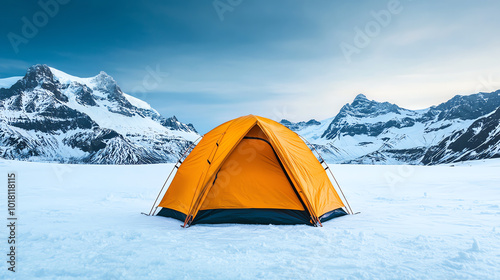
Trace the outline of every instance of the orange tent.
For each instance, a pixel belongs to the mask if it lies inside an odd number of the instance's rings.
[[[157,214],[161,216],[171,217],[184,221],[184,226],[199,223],[240,223],[263,224],[308,224],[316,226],[329,219],[347,214],[343,209],[344,205],[328,177],[323,166],[297,134],[284,126],[269,119],[252,115],[248,115],[226,122],[206,134],[182,163],[159,205],[162,209]]]

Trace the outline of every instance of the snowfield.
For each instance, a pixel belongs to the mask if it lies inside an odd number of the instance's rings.
[[[354,211],[361,211],[358,215],[341,217],[324,223],[324,227],[260,225],[196,225],[187,229],[180,228],[180,221],[162,217],[150,217],[139,214],[149,210],[156,195],[171,169],[173,164],[124,166],[70,165],[20,162],[1,160],[0,165],[4,179],[0,207],[7,218],[7,172],[15,171],[18,179],[17,273],[7,271],[7,227],[1,227],[3,264],[0,279],[97,279],[500,279],[500,159],[439,166],[403,166],[335,165],[331,166]]]

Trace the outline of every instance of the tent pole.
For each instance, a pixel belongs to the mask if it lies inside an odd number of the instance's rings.
[[[348,211],[350,211],[351,216],[354,213],[341,188],[339,184],[328,165],[317,149],[306,139],[302,136],[298,134],[300,138],[308,144],[317,154],[320,157],[321,161],[328,167],[325,169],[328,169],[341,193],[347,205]]]
[[[191,144],[184,152],[174,166],[171,171],[164,183],[153,204],[148,216],[154,215],[154,212],[156,212],[157,206],[154,210],[156,204],[166,184],[176,168],[178,168],[178,166],[177,166],[181,161],[182,159],[187,153],[191,148],[194,145],[203,137],[201,136],[198,138],[193,142]]]
[[[343,197],[351,213],[349,214],[353,215],[354,213],[352,209],[343,192],[343,191],[340,186],[332,172],[330,168],[329,169],[330,173],[332,176],[339,189],[340,190]],[[326,162],[324,163],[328,166],[326,163]]]
[[[148,216],[151,216],[153,212],[153,210],[156,204],[159,197],[163,191],[164,188],[170,177],[176,168],[179,161],[174,165],[174,166],[171,171],[169,175],[165,181],[160,191],[157,196],[149,213]],[[156,208],[154,211],[156,212]]]
[[[201,180],[205,181],[206,177],[211,165],[211,163],[214,159],[219,147],[220,142],[221,142],[230,126],[229,124],[229,126],[219,137],[216,142],[215,146],[211,151],[207,159],[208,166],[204,172],[204,176],[200,176],[197,185],[195,192],[196,194],[198,191],[199,186],[200,188],[200,180]],[[205,188],[204,187],[195,202],[195,196],[192,198],[186,218],[182,227],[185,228],[190,226],[192,216],[193,207],[197,204],[199,199],[201,199],[200,195],[201,196]],[[212,161],[209,160],[210,156]],[[192,204],[195,203],[194,205]]]
[[[188,213],[184,222],[183,228],[189,227],[193,221],[194,217],[197,213],[199,204],[206,190],[207,186],[202,188],[198,197],[195,201],[193,196],[190,204]],[[207,176],[207,172],[210,170],[211,164],[214,160],[219,147],[226,134],[229,129],[233,124],[232,121],[216,142],[216,147],[214,147],[208,157],[207,160],[208,166],[203,177],[203,183]],[[196,188],[195,194],[198,190],[201,181],[199,181]],[[202,176],[200,176],[200,180],[202,179]],[[211,156],[211,162],[209,159]],[[213,151],[213,156],[212,154]]]

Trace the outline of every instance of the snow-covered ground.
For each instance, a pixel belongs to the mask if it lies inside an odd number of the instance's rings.
[[[133,166],[66,165],[18,162],[1,160],[0,165],[3,189],[0,206],[6,218],[7,172],[16,171],[18,178],[18,207],[17,270],[15,274],[7,270],[7,228],[3,226],[0,233],[4,238],[0,248],[3,258],[0,279],[8,279],[15,275],[19,279],[292,279],[500,279],[500,160],[494,160],[442,166],[392,166],[336,165],[331,166],[355,211],[362,211],[359,215],[341,217],[324,223],[324,227],[260,225],[196,225],[187,229],[181,228],[179,221],[161,217],[148,217],[139,213],[148,211],[158,191],[171,168],[171,164]]]

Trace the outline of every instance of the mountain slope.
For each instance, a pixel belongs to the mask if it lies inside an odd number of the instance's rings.
[[[179,122],[175,117],[163,118],[145,102],[123,93],[112,77],[103,72],[94,77],[88,78],[75,77],[44,65],[35,65],[29,68],[25,76],[15,82],[11,79],[2,79],[0,91],[0,157],[8,159],[81,163],[110,164],[131,164],[169,162],[175,161],[186,147],[199,136],[192,125]]]
[[[468,160],[472,160],[494,158],[500,157],[500,106],[493,113],[478,119],[473,123],[466,130],[457,132],[445,138],[438,144],[428,149],[422,161],[425,164],[433,164],[454,162]]]

